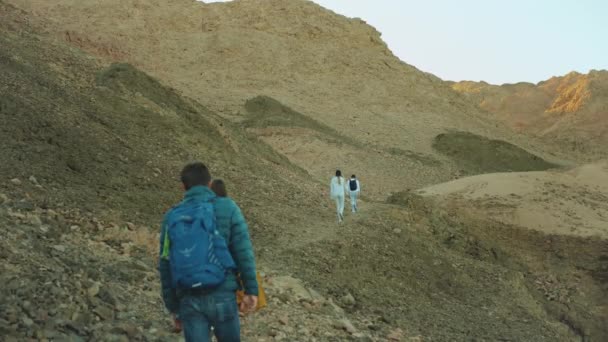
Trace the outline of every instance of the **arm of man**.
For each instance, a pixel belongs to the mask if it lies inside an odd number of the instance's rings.
[[[161,282],[161,293],[166,309],[172,313],[176,313],[179,305],[176,293],[172,286],[172,282],[169,258],[169,246],[170,242],[168,238],[167,225],[167,218],[166,215],[161,226],[159,258],[159,270]]]
[[[258,296],[258,285],[256,275],[256,264],[252,245],[247,224],[239,207],[234,203],[234,209],[231,216],[231,232],[229,246],[231,254],[237,266],[237,269],[243,282],[245,293],[247,295],[254,296]]]

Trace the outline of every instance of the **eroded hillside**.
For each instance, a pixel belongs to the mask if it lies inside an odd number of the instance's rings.
[[[10,0],[39,18],[53,21],[45,27],[53,36],[109,61],[128,61],[164,81],[234,122],[250,120],[252,116],[243,104],[260,95],[270,97],[297,112],[339,133],[339,137],[320,136],[318,132],[283,126],[254,131],[268,144],[320,180],[325,181],[338,167],[366,178],[367,182],[376,184],[368,194],[380,199],[398,183],[400,189],[413,188],[451,179],[460,172],[459,167],[432,147],[433,138],[449,130],[465,131],[511,142],[541,155],[550,149],[522,136],[516,136],[492,122],[473,104],[456,93],[444,82],[401,61],[392,54],[375,29],[359,19],[349,19],[304,0],[254,0],[207,4],[189,0],[157,1],[72,1]],[[407,176],[391,172],[398,169],[407,170]],[[351,145],[347,141],[356,141],[368,148]]]
[[[519,131],[542,137],[545,141],[561,145],[563,149],[586,153],[595,156],[605,157],[605,145],[608,139],[608,71],[592,71],[588,74],[581,74],[573,72],[561,77],[555,77],[537,84],[526,83],[506,84],[501,86],[491,85],[484,82],[460,82],[452,85],[453,89],[464,94],[477,103],[483,109],[494,115],[496,119]]]
[[[0,230],[0,281],[0,332],[7,341],[33,339],[173,341],[167,314],[162,310],[155,267],[158,223],[164,210],[181,196],[175,173],[188,161],[199,158],[209,164],[215,176],[226,179],[229,192],[244,209],[269,294],[269,307],[244,319],[243,337],[251,341],[274,340],[336,341],[355,339],[371,341],[492,340],[572,341],[605,338],[605,240],[549,235],[461,214],[469,203],[434,203],[405,192],[392,195],[389,201],[362,201],[358,215],[347,213],[344,225],[337,225],[326,191],[325,176],[334,166],[321,161],[357,156],[361,167],[378,173],[365,187],[376,188],[377,199],[389,196],[381,182],[403,181],[403,187],[453,177],[452,171],[472,173],[550,168],[536,155],[503,141],[491,140],[495,129],[459,110],[458,96],[429,76],[391,58],[388,63],[413,74],[403,81],[384,79],[414,88],[403,96],[413,106],[409,112],[392,101],[399,96],[382,96],[376,105],[382,115],[373,113],[370,99],[360,99],[335,83],[347,100],[329,92],[330,86],[305,82],[322,76],[307,76],[306,69],[294,65],[303,94],[316,90],[300,99],[298,84],[289,85],[282,75],[257,76],[249,80],[255,87],[239,86],[242,74],[229,79],[229,65],[206,66],[205,72],[218,76],[207,82],[195,81],[188,68],[164,69],[179,62],[175,42],[187,40],[196,14],[220,13],[210,32],[235,18],[232,27],[247,26],[236,33],[225,27],[217,37],[235,37],[250,29],[252,40],[266,36],[265,45],[251,45],[249,49],[285,44],[291,37],[285,22],[297,22],[302,10],[314,18],[296,25],[297,35],[314,20],[334,18],[353,24],[334,33],[353,40],[363,32],[360,51],[387,51],[381,42],[366,42],[375,33],[359,22],[344,19],[305,1],[247,1],[205,6],[189,1],[28,2],[41,16],[18,10],[0,0],[0,141]],[[103,30],[124,30],[111,17],[121,18],[126,28],[134,22],[148,29],[132,31],[142,36],[106,36]],[[70,33],[68,41],[49,38],[48,31],[65,38],[58,25],[73,22],[88,29]],[[308,140],[321,145],[322,158],[297,149]],[[173,57],[164,67],[154,52],[162,46]],[[360,110],[363,125],[350,125],[347,114]],[[344,81],[356,74],[344,71],[326,79]],[[108,57],[123,61],[121,56],[154,75],[126,63],[111,64]],[[254,13],[271,13],[276,10],[289,17],[268,17]],[[501,161],[498,165],[476,157],[478,153]],[[158,24],[172,41],[153,31]],[[332,103],[336,111],[315,111]],[[597,191],[578,202],[595,201]],[[191,36],[205,41],[195,28]],[[357,65],[365,68],[376,56]],[[373,87],[383,87],[383,81],[372,81]],[[240,47],[236,42],[226,57]],[[156,69],[147,58],[157,58]],[[211,44],[205,48],[213,51],[219,44]],[[89,20],[76,18],[86,12]],[[327,97],[315,95],[326,90]]]

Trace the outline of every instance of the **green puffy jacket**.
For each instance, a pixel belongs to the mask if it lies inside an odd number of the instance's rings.
[[[258,286],[256,276],[256,268],[253,250],[246,222],[238,205],[231,199],[227,197],[216,197],[212,190],[205,186],[196,186],[185,192],[184,201],[188,200],[213,201],[215,210],[217,229],[226,241],[231,254],[237,266],[237,270],[243,282],[245,293],[251,295],[258,295]],[[175,313],[178,308],[180,293],[171,287],[171,274],[169,262],[169,243],[167,229],[167,215],[166,213],[161,228],[160,238],[159,267],[163,299],[168,310]],[[235,292],[239,287],[235,273],[230,273],[223,284],[212,291]]]

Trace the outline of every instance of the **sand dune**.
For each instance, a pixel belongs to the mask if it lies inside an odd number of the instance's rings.
[[[425,188],[418,192],[423,195],[437,198],[439,201],[457,203],[479,214],[507,224],[511,224],[541,231],[551,234],[558,234],[582,236],[596,236],[608,239],[608,162],[603,162],[586,165],[566,171],[551,171],[487,174],[459,179],[454,181]]]

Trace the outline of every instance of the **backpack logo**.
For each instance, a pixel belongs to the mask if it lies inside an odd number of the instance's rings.
[[[181,253],[184,257],[189,258],[191,256],[192,252],[196,247],[196,245],[195,244],[192,248],[188,249],[180,250],[179,253]]]
[[[214,205],[210,202],[186,202],[173,209],[168,218],[169,260],[171,270],[172,284],[174,288],[190,289],[195,288],[215,288],[223,283],[228,273],[236,270],[236,265],[228,249],[226,242],[216,229],[216,223]]]

